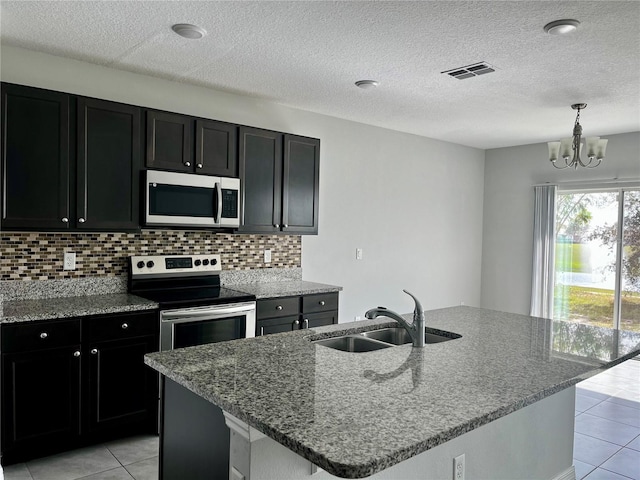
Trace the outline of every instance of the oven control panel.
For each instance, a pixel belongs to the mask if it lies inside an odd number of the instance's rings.
[[[130,265],[132,277],[152,275],[156,276],[160,275],[175,276],[179,274],[195,275],[196,274],[213,274],[218,273],[222,270],[220,258],[220,254],[200,254],[196,255],[154,255],[130,256]]]

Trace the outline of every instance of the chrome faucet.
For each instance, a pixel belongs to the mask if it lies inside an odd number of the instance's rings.
[[[413,315],[413,322],[411,325],[398,314],[384,307],[379,307],[369,310],[365,314],[366,319],[373,319],[379,316],[385,316],[391,318],[396,321],[407,330],[413,341],[413,347],[425,347],[425,320],[424,311],[419,301],[414,295],[404,289],[403,292],[412,297],[415,303],[415,307]]]

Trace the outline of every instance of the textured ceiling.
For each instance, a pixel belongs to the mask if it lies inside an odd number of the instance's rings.
[[[580,115],[585,135],[603,135],[640,130],[640,1],[441,1],[403,2],[367,1],[352,2],[302,1],[279,2],[265,1],[168,1],[0,1],[0,39],[1,43],[117,68],[256,97],[302,109],[479,148],[490,148],[548,141],[570,136],[575,115],[569,104],[583,102],[590,106]],[[460,81],[440,72],[482,61],[495,66],[496,72]],[[567,36],[552,36],[543,32],[544,24],[564,17],[580,20],[579,30]],[[206,29],[209,35],[198,41],[183,39],[169,30],[173,23],[194,23]],[[379,87],[363,91],[353,85],[359,79],[377,79]]]

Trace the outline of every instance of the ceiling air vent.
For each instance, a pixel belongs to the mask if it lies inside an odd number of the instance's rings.
[[[490,73],[495,71],[496,68],[485,62],[480,62],[474,64],[445,71],[441,72],[442,73],[461,80]]]

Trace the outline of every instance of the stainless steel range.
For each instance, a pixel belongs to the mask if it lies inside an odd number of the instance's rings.
[[[160,304],[160,350],[167,350],[255,336],[256,320],[256,305],[254,296],[220,286],[220,256],[213,254],[202,254],[198,255],[165,255],[131,256],[129,272],[129,293],[155,301]]]

